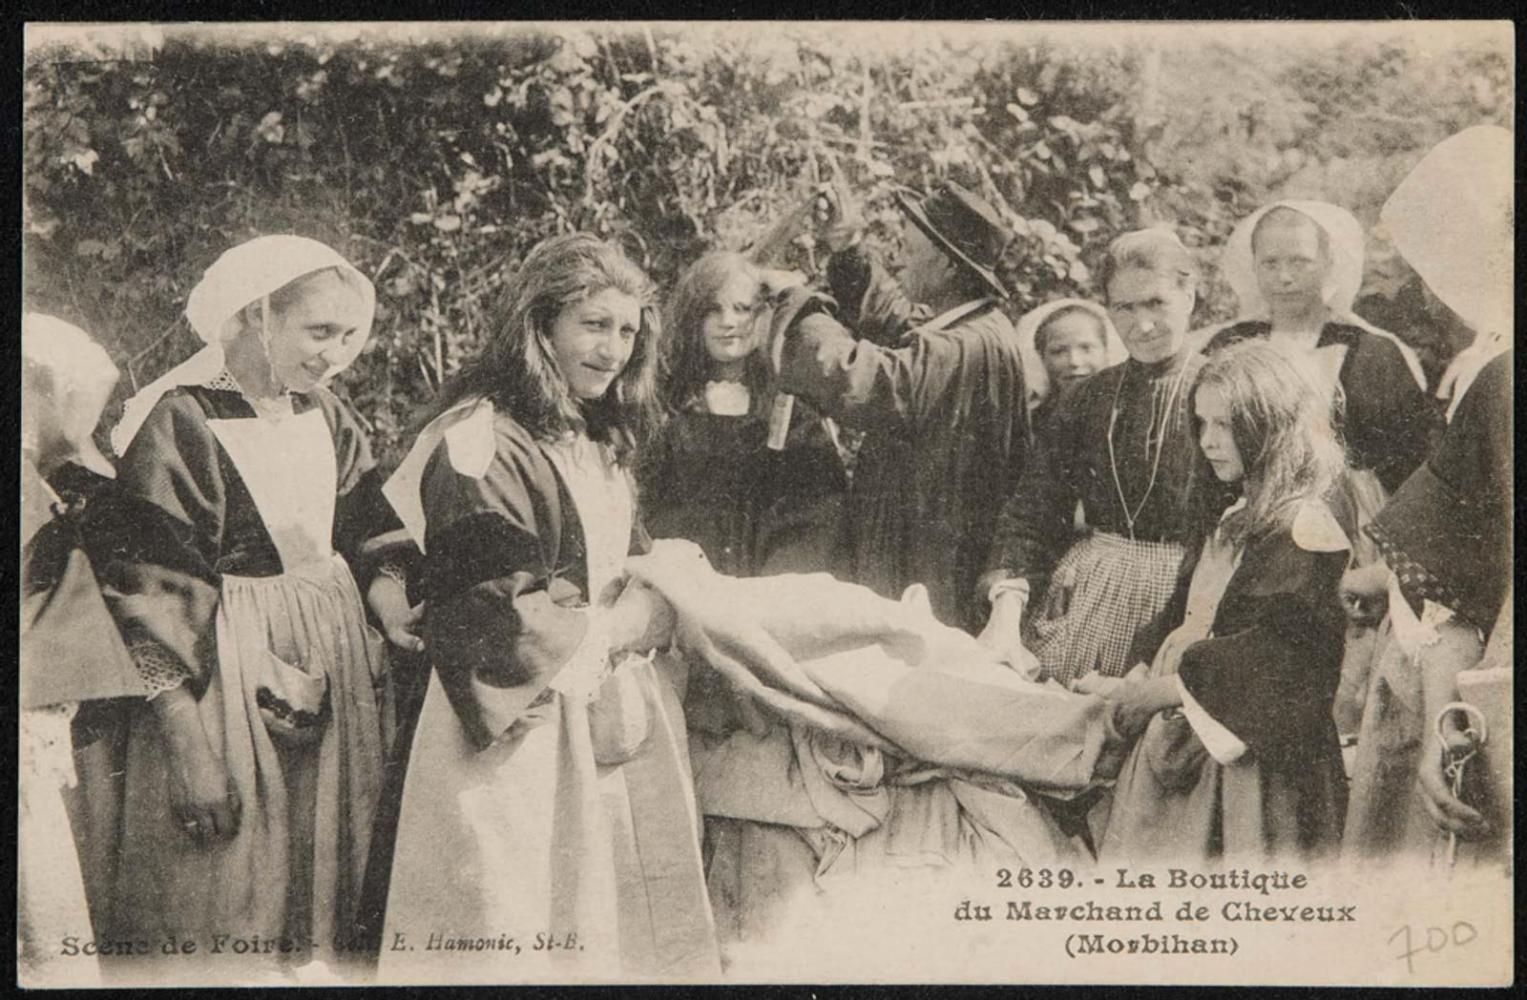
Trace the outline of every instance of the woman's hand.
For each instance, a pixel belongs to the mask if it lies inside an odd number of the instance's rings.
[[[1477,631],[1455,617],[1437,625],[1437,640],[1426,647],[1422,658],[1423,718],[1432,724],[1445,707],[1458,699],[1457,674],[1478,664],[1484,649],[1483,640]],[[1428,814],[1440,829],[1467,837],[1482,837],[1488,830],[1488,824],[1479,812],[1461,802],[1453,793],[1443,767],[1442,754],[1434,741],[1429,728],[1418,763],[1416,790]],[[1446,712],[1442,722],[1442,737],[1449,748],[1463,749],[1468,743],[1458,725],[1458,712]],[[1471,766],[1481,767],[1477,757]]]
[[[372,582],[367,593],[368,604],[382,626],[382,631],[394,646],[417,653],[424,651],[425,643],[420,632],[425,606],[423,602],[411,607],[408,602],[405,588],[399,579],[380,573]]]
[[[1110,699],[1122,695],[1132,682],[1122,677],[1109,677],[1097,672],[1093,672],[1071,682],[1070,689],[1078,693],[1096,695]]]
[[[1139,682],[1126,682],[1109,697],[1115,704],[1115,724],[1121,733],[1132,739],[1143,733],[1152,718],[1161,711],[1181,706],[1181,699],[1175,676],[1170,675]]]
[[[238,832],[241,819],[241,800],[222,761],[210,753],[210,747],[208,753],[189,756],[170,755],[170,799],[172,815],[193,840],[205,844],[230,839]]]
[[[175,821],[194,842],[208,844],[232,838],[239,830],[241,819],[241,798],[221,758],[214,753],[202,726],[194,697],[183,686],[157,695],[150,702],[165,738],[170,779],[170,808]]]
[[[978,641],[996,654],[999,660],[1027,679],[1038,680],[1041,672],[1041,666],[1035,655],[1022,644],[1021,637],[1022,613],[1024,609],[1024,600],[1021,594],[1014,592],[1007,592],[997,595],[987,624],[978,637]]]
[[[675,620],[673,609],[656,590],[639,580],[631,579],[610,610],[609,631],[611,649],[616,652],[628,650],[642,652],[668,645],[673,635]]]
[[[1490,833],[1489,824],[1482,814],[1464,803],[1454,795],[1444,768],[1444,755],[1429,742],[1420,757],[1415,791],[1427,813],[1440,829],[1470,839],[1485,837]],[[1450,751],[1466,751],[1471,744],[1458,727],[1456,713],[1449,713],[1444,722],[1444,739]],[[1476,757],[1471,766],[1484,766]]]

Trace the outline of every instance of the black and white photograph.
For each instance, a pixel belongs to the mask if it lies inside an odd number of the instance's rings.
[[[1513,982],[1514,24],[1407,22],[501,22],[27,23],[21,88],[20,616],[17,721],[17,984],[24,987],[860,983],[1502,986]]]

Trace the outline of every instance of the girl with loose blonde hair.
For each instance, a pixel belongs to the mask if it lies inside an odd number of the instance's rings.
[[[1306,860],[1333,851],[1340,842],[1346,789],[1337,735],[1330,709],[1340,675],[1344,622],[1336,591],[1355,529],[1338,483],[1345,470],[1317,378],[1272,344],[1250,343],[1227,348],[1205,363],[1191,394],[1200,448],[1218,480],[1237,489],[1236,502],[1202,525],[1202,541],[1191,554],[1165,619],[1177,625],[1158,645],[1149,668],[1142,664],[1122,681],[1085,681],[1078,687],[1112,697],[1119,731],[1139,740],[1121,772],[1099,855],[1110,863],[1298,857]]]

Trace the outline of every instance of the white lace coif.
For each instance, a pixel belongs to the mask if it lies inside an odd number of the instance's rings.
[[[114,477],[114,469],[85,431],[94,426],[120,373],[106,351],[81,328],[51,315],[29,312],[23,317],[22,351],[25,368],[44,374],[41,380],[23,378],[23,445],[32,446],[37,428],[33,418],[44,420],[57,419],[62,412],[90,420],[76,425],[67,419],[74,461],[103,476]]]
[[[1339,316],[1348,316],[1361,286],[1365,257],[1364,232],[1358,220],[1347,210],[1325,202],[1309,200],[1282,200],[1262,207],[1239,223],[1227,241],[1220,262],[1222,273],[1238,299],[1240,320],[1267,318],[1268,307],[1257,280],[1251,237],[1258,223],[1268,212],[1280,207],[1291,209],[1308,218],[1326,233],[1333,263],[1322,288],[1322,300]]]
[[[1333,204],[1311,200],[1281,200],[1262,207],[1239,223],[1227,241],[1220,260],[1221,273],[1238,298],[1238,320],[1264,320],[1269,318],[1269,307],[1258,284],[1251,238],[1257,224],[1268,212],[1280,207],[1291,209],[1308,218],[1326,234],[1331,256],[1331,268],[1322,286],[1322,299],[1337,319],[1389,340],[1398,348],[1417,384],[1425,390],[1426,378],[1414,349],[1392,333],[1376,327],[1354,313],[1352,308],[1362,284],[1365,260],[1365,237],[1363,227],[1349,211]]]
[[[123,454],[154,405],[167,392],[178,386],[203,384],[218,376],[225,364],[223,344],[240,329],[235,321],[239,311],[306,275],[331,268],[344,272],[362,296],[362,311],[358,324],[362,345],[369,337],[375,313],[375,290],[370,280],[339,253],[319,241],[295,235],[260,236],[225,251],[208,269],[188,297],[185,313],[190,324],[207,346],[140,391],[126,403],[122,419],[111,435],[117,454]]]

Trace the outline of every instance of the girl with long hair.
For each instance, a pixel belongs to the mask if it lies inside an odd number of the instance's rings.
[[[625,557],[649,546],[636,513],[630,471],[655,414],[654,371],[660,326],[647,277],[618,248],[589,235],[571,233],[538,244],[507,283],[485,345],[442,390],[432,418],[384,490],[422,551],[426,652],[435,668],[414,739],[401,807],[379,970],[388,980],[517,981],[544,976],[644,974],[703,975],[719,971],[703,878],[678,682],[669,671],[681,668],[649,653],[667,642],[672,618],[649,589],[622,583]]]
[[[689,539],[698,544],[713,567],[728,576],[753,577],[783,573],[846,572],[847,538],[842,517],[847,478],[830,426],[803,400],[797,400],[783,449],[768,448],[769,418],[774,399],[770,367],[762,345],[769,321],[769,275],[741,254],[712,251],[687,268],[670,296],[659,393],[668,415],[643,476],[643,509],[653,536]],[[790,828],[707,813],[704,828],[708,879],[721,938],[726,942],[751,930],[755,919],[786,898],[782,876],[751,881],[760,858],[793,859],[806,849],[805,841]],[[684,708],[693,740],[701,749],[723,743],[740,728],[759,728],[756,709],[705,663],[694,663]],[[770,866],[773,872],[811,872],[815,866]],[[701,794],[702,814],[711,806]]]
[[[668,418],[644,465],[642,509],[654,537],[678,537],[698,543],[715,569],[732,577],[838,570],[842,541],[842,503],[848,480],[829,425],[804,402],[797,400],[783,450],[766,446],[774,394],[761,332],[767,330],[767,290],[762,271],[741,254],[715,251],[700,258],[683,274],[671,295],[658,393]]]
[[[1319,855],[1337,846],[1340,836],[1344,786],[1338,739],[1329,709],[1339,676],[1344,629],[1336,588],[1348,556],[1352,527],[1340,487],[1346,464],[1317,375],[1274,346],[1255,342],[1226,348],[1204,364],[1191,395],[1199,445],[1217,480],[1239,486],[1239,497],[1212,522],[1212,508],[1202,507],[1201,535],[1168,612],[1177,626],[1160,645],[1143,681],[1095,682],[1110,687],[1121,732],[1143,734],[1121,772],[1100,853],[1105,861]]]

